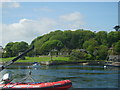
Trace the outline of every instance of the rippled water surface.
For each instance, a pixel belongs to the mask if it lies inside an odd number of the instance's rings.
[[[21,82],[22,79],[27,75],[30,70],[32,73],[31,77],[37,82],[46,82],[63,80],[68,79],[72,81],[73,87],[74,88],[118,88],[119,86],[118,81],[118,77],[120,74],[119,68],[120,70],[120,68],[116,67],[112,67],[108,66],[109,67],[99,66],[93,66],[71,65],[64,65],[48,66],[42,66],[34,67],[26,65],[17,65],[13,64],[7,69],[1,72],[0,74],[5,74],[3,73],[7,72],[11,73],[14,79],[13,78],[13,82]],[[29,82],[31,80],[29,79],[25,82]]]

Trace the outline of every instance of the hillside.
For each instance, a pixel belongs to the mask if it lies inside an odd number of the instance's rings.
[[[119,54],[120,52],[119,48],[120,40],[120,32],[116,31],[112,31],[108,33],[108,32],[105,31],[93,32],[89,30],[88,30],[78,29],[80,30],[71,31],[73,30],[60,31],[62,30],[57,30],[44,35],[38,37],[33,40],[30,46],[33,45],[35,46],[35,50],[27,55],[37,55],[35,56],[43,55],[47,55],[51,53],[51,52],[55,52],[57,56],[58,55],[64,55],[63,52],[67,52],[67,55],[70,55],[71,52],[76,49],[77,50],[83,50],[87,52],[87,54],[84,54],[88,57],[86,58],[97,59],[102,59],[102,60],[106,59],[108,54],[112,53],[113,54]],[[4,56],[5,57],[11,57],[10,54],[13,56],[19,55],[17,54],[20,52],[22,52],[28,48],[29,46],[26,42],[14,42],[16,43],[11,42],[13,43],[8,43],[5,48],[6,52]],[[110,49],[111,47],[115,49],[113,50]],[[76,50],[75,52],[77,52]]]

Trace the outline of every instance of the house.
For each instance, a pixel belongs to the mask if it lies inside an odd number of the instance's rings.
[[[108,56],[108,60],[111,61],[116,62],[120,62],[120,54],[116,54],[114,51],[113,47],[112,46],[109,50],[110,52]]]
[[[52,52],[52,56],[53,55],[59,56],[57,55],[64,56],[70,55],[71,51],[72,50],[65,48],[63,48],[59,51],[55,49],[52,49],[50,53],[49,51],[48,55],[49,57],[51,54]]]
[[[59,53],[58,51],[58,55],[62,55],[65,56],[70,55],[71,51],[71,50],[67,48],[62,48],[60,51]]]
[[[55,55],[57,56],[58,52],[56,49],[52,49],[51,52],[48,53],[48,56],[50,56],[52,55],[50,54]]]
[[[50,56],[52,52],[52,55],[54,55],[58,56],[56,55],[63,56],[67,56],[71,54],[72,50],[65,47],[63,48],[59,51],[55,49],[51,50],[51,52],[49,52],[48,56]],[[86,53],[90,53],[88,52],[84,49],[75,49],[78,50],[81,52]]]
[[[80,52],[87,53],[88,55],[89,52],[84,49],[76,49],[79,50]]]
[[[109,59],[108,58],[109,61],[120,62],[120,55],[109,55],[108,57]]]

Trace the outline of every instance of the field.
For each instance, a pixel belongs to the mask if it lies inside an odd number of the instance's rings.
[[[36,62],[47,61],[51,61],[51,57],[47,56],[42,56],[40,57],[24,57],[27,59],[23,60],[19,59],[15,62]],[[56,56],[52,57],[52,61],[63,62],[67,61],[72,62],[84,61],[89,62],[97,61],[101,61],[105,62],[107,60],[69,60],[69,57],[63,57],[61,56],[55,57]],[[3,62],[4,63],[9,61],[15,58],[16,57],[12,57],[8,58],[0,58],[0,62]]]
[[[36,62],[47,61],[51,61],[51,57],[46,56],[42,56],[40,57],[24,57],[27,59],[23,60],[20,59],[15,62]],[[59,61],[69,61],[69,57],[52,57],[52,60]],[[8,58],[0,58],[0,62],[7,62],[15,58],[16,57],[12,57]]]

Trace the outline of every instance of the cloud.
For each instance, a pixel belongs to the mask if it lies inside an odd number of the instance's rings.
[[[3,8],[19,8],[20,7],[20,3],[16,2],[3,2],[2,5]]]
[[[82,18],[82,14],[81,16],[80,12],[75,12],[73,13],[72,13],[60,16],[61,19],[65,21],[73,21],[80,20]]]
[[[67,29],[68,28],[73,29],[80,28],[80,26],[85,24],[85,22],[83,20],[83,14],[82,16],[80,12],[72,12],[74,13],[70,13],[68,14],[62,15],[59,17],[62,23],[62,26]]]
[[[36,36],[40,36],[40,35],[44,34],[53,29],[52,27],[57,23],[54,21],[54,20],[46,18],[44,18],[40,20],[33,20],[25,19],[21,19],[18,23],[8,24],[2,24],[2,31],[3,29],[2,33],[3,31],[2,35],[3,37],[2,42],[3,40],[3,45],[6,45],[4,44],[12,41],[19,41],[23,40],[30,43],[32,39],[36,37]]]
[[[50,32],[51,31],[61,29],[63,30],[68,29],[66,30],[71,29],[77,29],[81,27],[82,23],[83,23],[81,14],[78,12],[74,12],[72,13],[59,16],[57,19],[46,18],[42,18],[35,20],[25,19],[27,18],[20,19],[18,23],[6,24],[2,24],[2,36],[3,36],[2,38],[3,46],[9,42],[14,41],[12,42],[19,41],[25,41],[29,43],[29,45],[31,41],[36,37]]]

